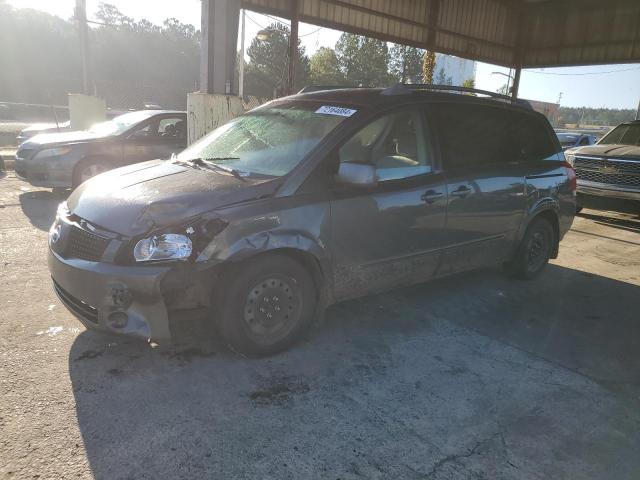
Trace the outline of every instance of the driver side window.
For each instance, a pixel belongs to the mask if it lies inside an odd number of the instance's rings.
[[[157,130],[152,123],[147,123],[147,124],[139,127],[134,130],[129,136],[129,138],[133,138],[137,139],[148,138],[154,136],[157,132]]]
[[[339,157],[340,163],[354,163],[369,164],[374,166],[378,181],[398,180],[431,172],[431,165],[425,140],[423,120],[418,110],[411,109],[393,113],[380,117],[363,128],[342,146],[339,151]]]

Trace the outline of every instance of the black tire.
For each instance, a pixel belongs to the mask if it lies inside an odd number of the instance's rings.
[[[273,354],[286,349],[291,346],[312,323],[317,299],[315,284],[311,276],[303,266],[286,255],[273,253],[260,256],[242,263],[227,275],[224,282],[226,286],[219,290],[215,303],[219,306],[218,326],[221,333],[232,349],[249,356],[261,356]]]
[[[538,217],[533,220],[529,226],[513,258],[505,264],[505,268],[510,275],[516,278],[527,280],[532,279],[539,275],[548,263],[554,247],[555,237],[554,229],[548,220]]]
[[[80,161],[75,167],[73,171],[71,189],[73,190],[79,186],[82,183],[88,179],[85,174],[90,171],[94,170],[95,174],[102,173],[111,169],[113,167],[104,159],[98,157],[96,158],[87,158]]]

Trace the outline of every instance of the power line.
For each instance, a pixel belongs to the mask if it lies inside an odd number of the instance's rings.
[[[299,38],[315,34],[316,33],[323,29],[323,27],[319,27],[311,32],[300,35],[298,35],[298,39]],[[254,23],[254,24],[262,29],[267,29],[268,27],[263,26],[247,14],[245,14],[248,19]],[[283,22],[275,17],[268,15],[262,14],[265,16],[275,21],[280,24],[283,24]]]
[[[250,15],[245,13],[246,17],[247,18],[253,23],[262,29],[266,29],[266,27],[265,27],[252,18]]]
[[[305,34],[299,35],[298,36],[299,38],[315,34],[316,33],[323,29],[323,27],[320,27],[315,30],[311,32]]]
[[[608,71],[596,72],[589,72],[571,73],[549,72],[542,71],[526,70],[526,73],[543,74],[547,75],[568,76],[575,76],[594,75],[598,75],[615,73],[636,70],[640,70],[640,67],[630,67],[632,68],[621,69]]]

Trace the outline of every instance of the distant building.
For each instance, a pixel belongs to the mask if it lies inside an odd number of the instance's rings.
[[[558,126],[558,122],[559,110],[560,104],[556,103],[546,102],[535,100],[525,99],[530,103],[534,110],[545,115],[553,127]]]
[[[436,53],[436,64],[433,79],[433,84],[446,84],[450,85],[461,86],[467,80],[472,78],[475,82],[476,70],[476,61],[465,59],[450,55]]]

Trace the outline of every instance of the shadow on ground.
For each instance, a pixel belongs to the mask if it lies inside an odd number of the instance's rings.
[[[631,200],[615,199],[613,198],[589,196],[579,196],[578,200],[579,204],[586,208],[597,210],[624,213],[633,215],[640,220],[640,202]]]
[[[592,220],[597,224],[625,230],[633,232],[640,233],[640,216],[633,218],[608,215],[607,212],[597,212],[589,213],[583,212],[579,215],[584,218]]]
[[[22,210],[32,224],[38,229],[48,231],[55,217],[58,204],[65,200],[66,196],[55,194],[50,191],[42,190],[36,190],[22,193],[18,196]]]
[[[495,270],[478,272],[335,305],[327,312],[325,324],[294,349],[267,359],[249,360],[222,350],[205,355],[192,348],[178,352],[133,340],[85,332],[78,336],[68,358],[79,423],[89,463],[96,478],[522,478],[634,478],[640,470],[640,414],[637,382],[640,375],[640,329],[637,318],[640,289],[633,285],[552,265],[536,282],[514,283]]]

